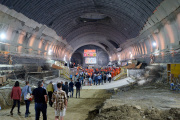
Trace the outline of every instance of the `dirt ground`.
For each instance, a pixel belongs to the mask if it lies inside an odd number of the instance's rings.
[[[74,98],[70,98],[68,102],[67,112],[66,113],[65,120],[85,120],[88,116],[89,111],[91,111],[95,109],[96,107],[97,106],[103,103],[106,99],[110,98],[111,94],[112,93],[107,93],[106,90],[82,90],[81,93],[81,98],[75,98],[75,96],[74,94]],[[10,109],[0,110],[0,120],[34,120],[35,118],[35,113],[34,106],[33,102],[30,106],[30,112],[31,112],[30,116],[26,119],[24,116],[25,110],[25,106],[23,105],[21,105],[20,112],[21,110],[21,115],[17,115],[17,107],[14,109],[13,113],[14,113],[12,117],[10,114]],[[47,119],[50,120],[54,120],[54,109],[48,106],[47,111]],[[42,120],[42,117],[41,118]]]
[[[180,92],[178,91],[171,91],[169,90],[169,86],[162,84],[153,84],[149,85],[143,86],[138,86],[135,88],[127,91],[126,92],[127,88],[121,90],[112,96],[112,98],[106,100],[104,105],[100,111],[100,114],[96,116],[97,117],[93,120],[180,120]]]
[[[68,104],[67,112],[64,120],[180,120],[180,91],[169,91],[169,85],[161,83],[152,83],[144,86],[140,86],[126,87],[116,90],[116,94],[114,91],[99,90],[93,89],[81,90],[81,98],[70,98]],[[21,116],[17,115],[17,108],[14,109],[14,115],[10,117],[10,107],[4,110],[0,110],[0,120],[35,120],[35,114],[34,105],[32,102],[30,109],[31,114],[28,119],[24,118],[25,106],[21,104]],[[54,120],[54,109],[48,106],[47,112],[48,120]],[[5,94],[9,91],[4,90]]]

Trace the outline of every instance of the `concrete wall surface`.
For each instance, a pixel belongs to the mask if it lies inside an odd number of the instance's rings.
[[[130,40],[122,45],[124,47],[122,52],[117,53],[117,57],[118,55],[120,61],[131,59],[136,59],[142,62],[150,63],[151,57],[153,57],[154,61],[155,62],[160,63],[158,62],[167,63],[171,62],[176,63],[180,63],[179,55],[180,53],[180,7],[179,9],[180,4],[179,0],[175,1],[170,0],[166,0],[164,1],[153,15],[154,17],[156,14],[156,18],[159,20],[150,26],[148,24],[148,28],[146,25],[145,27],[139,36]],[[157,13],[162,13],[162,15],[157,17]],[[164,7],[168,5],[168,7]],[[171,5],[175,4],[175,6]],[[149,20],[151,19],[150,17]]]

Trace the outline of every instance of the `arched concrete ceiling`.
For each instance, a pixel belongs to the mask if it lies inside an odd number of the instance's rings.
[[[98,43],[90,42],[89,42],[76,46],[76,48],[74,48],[74,49],[70,56],[73,55],[74,52],[79,48],[86,45],[93,45],[97,46],[101,48],[106,52],[108,52],[106,53],[110,56],[111,55],[104,47],[104,46]]]
[[[113,40],[116,44],[120,44],[124,42],[128,39],[133,38],[139,35],[140,30],[142,29],[148,18],[152,15],[154,10],[158,7],[163,0],[1,0],[0,3],[23,14],[28,17],[55,30],[59,36],[61,36],[69,42],[74,40],[78,36],[86,34],[93,32],[97,34],[104,34],[108,39]],[[90,41],[82,41],[81,44],[85,44]],[[108,43],[107,46],[110,46],[111,43]]]
[[[94,44],[100,44],[104,47],[103,48],[107,49],[105,50],[110,52],[108,53],[112,53],[116,52],[116,50],[114,46],[108,41],[108,37],[104,34],[99,33],[99,34],[92,32],[90,33],[80,34],[80,35],[75,37],[72,41],[69,42],[70,45],[71,43],[72,48],[76,49],[78,45],[79,46],[80,44],[80,46],[90,42]]]

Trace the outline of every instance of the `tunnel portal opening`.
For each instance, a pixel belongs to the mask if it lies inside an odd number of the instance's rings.
[[[95,67],[100,67],[107,66],[109,62],[109,57],[108,53],[101,48],[97,46],[93,45],[86,45],[84,46],[83,46],[79,48],[72,54],[71,61],[72,64],[75,64],[75,66],[82,65],[80,66],[86,67],[90,66]]]

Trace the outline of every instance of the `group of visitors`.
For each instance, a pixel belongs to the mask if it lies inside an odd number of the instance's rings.
[[[75,83],[78,79],[79,80],[81,84],[86,86],[89,85],[99,85],[107,82],[108,80],[110,84],[112,77],[112,76],[110,72],[96,72],[98,71],[94,72],[91,72],[89,73],[85,71],[81,71],[83,72],[77,72],[75,76],[74,77],[74,81]],[[70,79],[71,77],[73,75],[70,75]]]
[[[21,97],[23,96],[26,106],[25,117],[28,117],[30,113],[29,108],[31,100],[34,99],[35,105],[35,120],[39,120],[40,114],[40,112],[42,112],[43,118],[43,120],[47,120],[47,108],[48,96],[49,98],[49,105],[52,107],[53,104],[55,111],[55,120],[59,120],[59,116],[60,118],[60,120],[63,120],[63,116],[65,116],[65,114],[67,107],[67,101],[68,97],[67,96],[69,87],[68,86],[68,81],[67,83],[66,81],[64,86],[63,82],[59,83],[57,83],[55,89],[51,81],[46,88],[44,85],[44,81],[39,81],[38,83],[38,87],[31,91],[31,88],[28,81],[26,82],[26,86],[23,87],[21,92],[21,89],[18,81],[16,81],[11,93],[11,99],[13,99],[13,104],[10,114],[13,115],[13,110],[15,107],[17,102],[18,106],[18,112],[19,116],[21,114],[20,109],[20,101],[22,100]],[[30,98],[31,99],[27,98],[28,95],[32,94]],[[72,84],[71,81],[70,83]],[[72,91],[72,88],[71,89]],[[73,94],[72,95],[73,97]]]
[[[111,72],[106,69],[102,70],[94,69],[96,70],[91,69],[87,69],[80,72],[79,73],[79,69],[77,73],[74,77],[70,75],[71,82],[65,82],[65,85],[61,80],[61,83],[57,83],[53,85],[51,81],[47,86],[46,88],[44,85],[44,81],[39,81],[38,83],[38,87],[31,91],[31,88],[28,81],[26,81],[26,85],[22,89],[19,87],[19,83],[20,82],[16,81],[14,87],[12,88],[11,97],[13,100],[13,105],[10,114],[13,115],[13,110],[15,107],[17,103],[18,105],[18,114],[21,114],[20,109],[20,103],[22,96],[23,96],[26,106],[25,117],[28,117],[30,113],[29,108],[31,100],[34,99],[35,105],[35,116],[36,120],[39,120],[40,114],[41,111],[43,115],[43,120],[47,120],[47,108],[48,96],[49,98],[49,105],[54,107],[55,111],[55,120],[59,120],[59,116],[61,120],[63,120],[63,116],[65,116],[65,111],[66,113],[68,99],[69,97],[73,97],[74,91],[73,87],[76,86],[76,98],[79,96],[80,99],[80,90],[82,87],[82,85],[96,85],[106,83],[107,79],[110,83],[112,77]]]
[[[29,92],[31,94],[32,93],[31,89],[29,85],[29,83],[30,82],[26,81],[26,86],[23,87],[21,92],[21,88],[19,87],[19,83],[20,82],[16,81],[14,87],[12,89],[11,95],[11,99],[13,99],[13,105],[11,109],[10,114],[13,115],[13,110],[15,107],[17,102],[18,106],[18,114],[21,114],[20,109],[20,101],[23,99],[20,97],[24,96],[24,100],[26,105],[25,117],[28,117],[29,113],[30,115],[29,109],[30,103],[30,99],[29,101],[26,97]]]
[[[99,85],[107,82],[107,81],[111,82],[111,79],[117,75],[121,72],[121,68],[119,67],[106,67],[102,68],[104,67],[98,68],[84,68],[78,65],[77,67],[77,71],[75,75],[73,76],[72,74],[75,74],[73,73],[70,75],[70,79],[74,79],[72,80],[76,83],[78,79],[79,81],[82,85],[88,86],[86,85]]]

